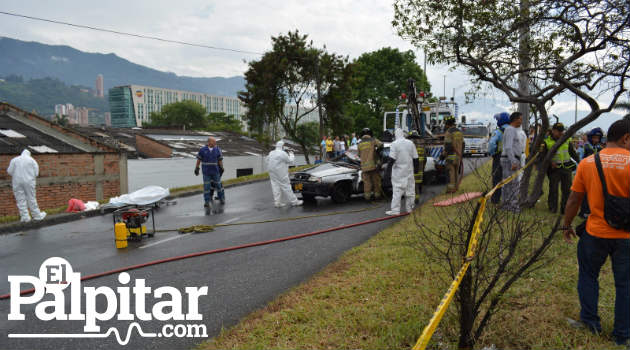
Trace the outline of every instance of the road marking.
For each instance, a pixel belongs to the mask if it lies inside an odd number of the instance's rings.
[[[222,225],[230,223],[236,221],[240,219],[240,217],[235,217],[237,218],[233,218],[228,220],[221,223],[218,224],[221,225]]]
[[[139,247],[139,249],[142,249],[153,246],[169,241],[173,240],[178,239],[191,234],[192,233],[188,233],[184,234],[180,234],[176,236],[165,239],[149,244]]]
[[[181,234],[168,238],[158,241],[139,247],[139,249],[142,249],[161,244],[162,243],[182,238],[191,234],[193,233],[191,232],[192,233]],[[240,219],[240,217],[236,217],[223,222],[218,225],[220,225],[227,224],[236,221]]]

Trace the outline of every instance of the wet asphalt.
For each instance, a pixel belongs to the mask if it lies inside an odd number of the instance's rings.
[[[183,312],[187,311],[186,287],[208,287],[208,295],[199,297],[199,311],[203,316],[203,321],[140,321],[141,331],[160,333],[164,324],[204,324],[209,338],[237,323],[240,319],[292,287],[306,280],[349,249],[362,243],[378,232],[401,219],[394,219],[290,241],[187,259],[130,271],[131,282],[125,286],[133,286],[135,279],[144,279],[152,289],[168,285],[181,291],[183,298]],[[53,256],[62,257],[69,261],[74,271],[86,275],[169,257],[290,236],[382,217],[390,204],[383,200],[378,208],[347,214],[261,224],[220,227],[209,233],[179,234],[175,232],[159,232],[152,238],[130,243],[128,249],[115,249],[112,214],[12,234],[0,235],[0,294],[9,293],[8,275],[37,275],[42,261]],[[158,229],[178,228],[199,224],[207,225],[275,219],[359,209],[374,206],[357,195],[345,204],[335,204],[329,199],[318,198],[318,202],[300,207],[274,208],[269,181],[226,189],[227,203],[222,206],[217,203],[210,214],[205,212],[201,195],[179,198],[175,205],[163,206],[156,211],[155,220]],[[3,315],[0,319],[0,349],[107,349],[116,348],[169,349],[190,349],[207,338],[142,337],[133,329],[127,346],[120,346],[113,334],[103,338],[41,339],[9,339],[8,334],[82,334],[84,321],[40,321],[34,316],[35,305],[24,305],[21,310],[26,316],[26,321],[8,321],[7,316],[10,311],[10,300],[0,300],[0,310]],[[122,287],[117,274],[83,282],[80,287]],[[125,339],[130,321],[97,321],[102,333],[114,326]],[[425,186],[421,200],[425,201],[444,191],[444,185]],[[465,159],[466,173],[487,159]],[[102,312],[107,308],[104,297],[96,298],[96,310]],[[158,300],[148,295],[146,309],[148,313]],[[64,303],[67,313],[70,308],[70,296],[66,291]],[[131,314],[136,306],[131,296]],[[85,298],[80,305],[85,309]],[[43,300],[52,300],[48,294]]]

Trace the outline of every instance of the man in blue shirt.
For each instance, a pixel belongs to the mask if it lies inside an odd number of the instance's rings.
[[[214,190],[216,189],[221,204],[225,204],[225,197],[221,182],[221,175],[223,174],[224,170],[222,162],[223,157],[220,148],[216,145],[216,141],[213,137],[209,137],[207,145],[201,148],[198,153],[196,166],[194,172],[198,177],[201,163],[202,167],[204,193],[204,207],[208,208],[210,206],[210,202],[214,194]]]

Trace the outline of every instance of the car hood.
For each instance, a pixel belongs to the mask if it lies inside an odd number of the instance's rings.
[[[348,173],[355,173],[359,171],[358,167],[354,167],[350,164],[338,163],[325,163],[298,173],[303,173],[318,177],[324,177],[332,175],[338,175]]]

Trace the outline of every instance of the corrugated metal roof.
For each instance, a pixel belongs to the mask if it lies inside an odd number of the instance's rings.
[[[12,118],[5,114],[0,113],[0,129],[5,130],[11,130],[25,136],[23,137],[8,137],[5,132],[0,133],[0,154],[20,154],[26,148],[30,146],[46,146],[60,153],[84,153],[81,150],[71,145],[38,130],[30,127]],[[34,154],[48,152],[39,152],[35,149],[30,148]]]

